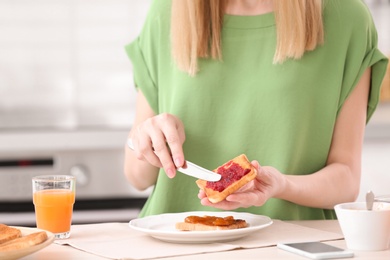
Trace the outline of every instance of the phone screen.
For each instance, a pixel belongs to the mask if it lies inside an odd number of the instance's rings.
[[[300,243],[278,244],[278,247],[285,250],[304,256],[314,259],[323,259],[340,258],[353,257],[353,252],[346,250],[320,242],[304,242]]]

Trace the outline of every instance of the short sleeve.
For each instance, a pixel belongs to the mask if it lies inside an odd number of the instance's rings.
[[[169,60],[170,56],[168,54],[170,49],[169,45],[170,41],[169,37],[170,33],[170,20],[171,0],[152,0],[147,16],[140,34],[133,42],[125,46],[125,50],[131,61],[133,66],[134,81],[136,88],[140,89],[149,103],[154,112],[158,115],[159,109],[159,74],[161,74],[164,64],[169,64]]]
[[[377,30],[367,6],[362,1],[361,4],[353,4],[354,10],[350,10],[350,15],[345,22],[344,26],[350,26],[351,34],[349,35],[345,65],[344,70],[344,76],[339,105],[339,111],[347,98],[356,86],[361,78],[365,70],[371,67],[371,81],[367,112],[367,124],[373,114],[379,102],[380,88],[385,74],[388,61],[386,57],[378,48]]]
[[[141,89],[141,90],[154,112],[158,112],[158,107],[157,88],[156,84],[153,79],[148,65],[146,61],[140,45],[140,36],[134,41],[125,47],[127,53],[133,65],[133,71],[135,87]]]
[[[380,90],[384,76],[385,76],[388,60],[376,47],[370,52],[369,65],[368,67],[372,67],[371,74],[371,86],[369,99],[368,103],[367,114],[367,122],[369,121],[377,106],[379,102],[380,98]]]

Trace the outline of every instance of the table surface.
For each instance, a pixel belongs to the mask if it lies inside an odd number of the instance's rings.
[[[172,257],[165,257],[164,260],[188,260],[211,259],[291,259],[309,259],[277,248],[275,245],[270,247],[267,247],[251,249],[240,249],[228,251],[211,253]],[[32,260],[55,259],[59,260],[74,259],[106,259],[74,248],[69,246],[64,246],[53,243],[49,246],[41,250],[21,259],[24,260]],[[337,220],[315,220],[311,221],[286,221],[286,222],[325,231],[337,233],[341,233],[341,230]],[[354,251],[354,258],[372,260],[390,260],[390,249],[383,251],[376,251],[372,252],[362,251]],[[345,240],[335,240],[326,242],[325,243],[342,248],[346,248]]]

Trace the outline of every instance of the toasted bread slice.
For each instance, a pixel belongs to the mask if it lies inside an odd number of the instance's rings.
[[[9,251],[18,250],[26,248],[37,245],[42,243],[48,239],[47,233],[44,231],[40,231],[38,232],[32,233],[26,236],[20,237],[9,241],[0,245],[0,252],[4,252]]]
[[[222,179],[217,182],[211,183],[207,181],[200,179],[196,181],[197,184],[200,189],[204,190],[209,200],[213,203],[217,203],[223,200],[228,196],[233,193],[252,180],[257,176],[257,170],[252,166],[245,154],[242,154],[227,162],[213,171],[222,175]],[[242,176],[238,179],[230,183],[229,180],[234,174],[243,175],[242,171],[245,171],[245,175]],[[216,185],[219,186],[219,190],[215,188]]]
[[[242,220],[234,224],[226,226],[212,226],[201,224],[197,224],[181,222],[176,223],[176,229],[183,231],[203,231],[222,230],[229,230],[243,228],[247,227],[247,225],[246,221]]]
[[[22,236],[22,234],[20,230],[16,228],[10,227],[6,225],[2,224],[0,224],[0,245],[1,245],[7,242],[20,237]]]
[[[183,231],[200,231],[223,230],[227,230],[243,228],[247,227],[247,221],[240,219],[234,219],[232,215],[224,218],[223,217],[209,216],[205,216],[201,217],[197,216],[189,216],[183,221],[185,222],[180,222],[176,223],[176,229]]]

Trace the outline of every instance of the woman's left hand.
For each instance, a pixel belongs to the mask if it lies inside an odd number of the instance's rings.
[[[272,167],[268,166],[261,167],[257,161],[251,161],[252,165],[256,168],[258,172],[256,178],[252,181],[248,183],[234,193],[230,195],[224,200],[218,203],[211,203],[208,199],[204,191],[200,189],[198,196],[201,200],[201,204],[205,206],[209,206],[224,210],[233,210],[241,207],[246,208],[253,206],[261,206],[270,198],[275,197],[281,192],[282,192],[285,186],[286,180],[285,176],[276,169]]]

